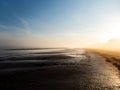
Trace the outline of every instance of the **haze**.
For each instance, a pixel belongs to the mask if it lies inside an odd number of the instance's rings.
[[[120,38],[120,1],[118,0],[0,0],[0,47],[2,48],[15,47],[87,47],[91,45],[93,45],[97,43],[105,43],[109,41],[110,39],[115,38]]]

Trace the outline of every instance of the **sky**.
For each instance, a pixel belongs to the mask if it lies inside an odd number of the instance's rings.
[[[0,0],[0,47],[53,47],[82,47],[91,45],[97,43],[106,42],[110,39],[115,38],[120,38],[120,0]]]

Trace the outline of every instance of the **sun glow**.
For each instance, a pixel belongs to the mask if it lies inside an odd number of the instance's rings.
[[[109,18],[111,19],[106,22],[104,27],[105,31],[103,32],[105,32],[103,36],[103,40],[101,41],[105,42],[109,41],[111,39],[116,38],[120,38],[120,18]]]

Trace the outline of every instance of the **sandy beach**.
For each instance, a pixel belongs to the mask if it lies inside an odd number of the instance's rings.
[[[68,51],[61,54],[62,53],[59,53],[56,58],[54,54],[50,59],[50,56],[48,54],[49,58],[47,59],[43,59],[43,62],[34,62],[36,63],[30,62],[24,62],[18,63],[17,61],[11,64],[11,66],[9,66],[10,64],[8,65],[9,69],[5,68],[1,68],[0,73],[1,74],[0,79],[0,89],[3,90],[35,90],[33,89],[38,90],[119,90],[119,85],[120,81],[119,76],[119,72],[117,68],[113,65],[110,63],[105,61],[105,58],[101,56],[98,54],[88,51],[72,50],[66,50]],[[7,66],[8,63],[7,62],[5,66]],[[62,58],[57,58],[58,56]],[[2,61],[1,66],[3,63]],[[20,66],[23,65],[24,67]],[[66,52],[67,54],[67,55],[65,54]],[[39,61],[39,59],[36,60]],[[17,69],[12,69],[15,68]],[[69,55],[68,53],[69,51]]]

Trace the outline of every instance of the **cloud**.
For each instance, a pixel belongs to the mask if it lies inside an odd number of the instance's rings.
[[[30,28],[30,24],[29,23],[25,18],[18,16],[16,16],[19,21],[22,25],[26,32],[27,33],[32,33],[32,29]]]
[[[20,21],[27,27],[22,27],[12,26],[0,24],[0,47],[17,47],[26,46],[24,45],[30,42],[30,39],[32,42],[32,38],[36,35],[32,35],[31,31],[28,26],[27,21],[26,24],[24,20],[24,22]]]
[[[0,31],[4,32],[15,33],[21,33],[19,34],[24,33],[28,33],[26,31],[29,29],[19,27],[13,26],[11,26],[0,24]]]
[[[18,22],[22,25],[18,26],[11,25],[13,26],[11,26],[0,24],[0,31],[6,31],[10,33],[12,32],[13,33],[18,33],[22,34],[20,33],[28,34],[32,34],[32,29],[30,28],[30,24],[29,23],[25,18],[21,17],[14,12],[14,16],[17,18],[15,19],[19,21]]]
[[[24,25],[22,26],[28,27],[29,26],[29,22],[23,18],[19,16],[17,16],[18,20]]]

